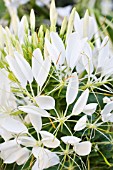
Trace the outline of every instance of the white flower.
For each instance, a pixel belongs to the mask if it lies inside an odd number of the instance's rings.
[[[42,109],[41,109],[38,107],[31,105],[28,105],[24,106],[20,106],[19,109],[20,110],[26,113],[28,113],[29,117],[31,123],[35,129],[38,134],[41,129],[42,127],[42,118],[40,117],[50,117],[49,113],[46,111]]]
[[[94,18],[89,16],[88,10],[87,10],[84,16],[84,18],[80,19],[79,15],[76,11],[75,13],[74,26],[75,30],[79,35],[82,39],[83,38],[88,37],[89,40],[92,39],[93,36],[96,32],[95,26],[95,22]]]
[[[42,138],[41,142],[42,140],[43,145],[49,148],[55,148],[59,146],[60,145],[60,141],[52,134],[46,131],[40,131],[40,133]]]
[[[27,84],[27,80],[29,83],[32,83],[33,79],[32,71],[30,66],[29,64],[22,55],[17,52],[14,52],[14,57],[12,56],[6,56],[6,59],[9,65],[11,70],[15,75],[16,77],[19,81],[20,82],[22,87],[25,88]]]
[[[58,34],[59,33],[51,32],[50,34],[51,40],[51,44],[48,39],[45,39],[45,43],[49,54],[54,64],[57,68],[63,64],[65,59],[65,49],[64,44]]]
[[[113,113],[112,115],[113,107],[113,101],[109,102],[108,102],[105,106],[103,110],[101,111],[102,121],[105,122],[109,122],[107,121],[112,122],[113,122]]]
[[[59,69],[60,66],[64,64],[64,63],[66,59],[67,65],[67,66],[71,68],[73,70],[77,63],[79,59],[80,54],[82,51],[86,42],[87,38],[81,40],[78,34],[78,33],[75,32],[71,34],[70,33],[67,39],[67,45],[65,50],[64,44],[60,37],[59,37],[57,33],[51,32],[50,34],[51,40],[51,44],[48,39],[45,39],[45,43],[49,54],[50,55],[53,62],[57,69]]]
[[[32,170],[42,170],[58,164],[60,163],[59,157],[53,152],[52,152],[47,149],[40,147],[34,147],[32,151],[34,156],[38,159],[36,161],[32,168]]]
[[[79,60],[80,55],[83,50],[84,47],[87,40],[87,38],[85,38],[81,40],[79,35],[77,35],[79,34],[75,32],[71,34],[70,33],[67,39],[66,55],[66,59],[68,67],[69,67],[73,70]]]
[[[85,156],[90,154],[91,150],[91,145],[90,141],[79,142],[81,141],[81,139],[74,136],[65,136],[60,139],[66,144],[69,144],[73,145],[73,148],[76,153],[80,156]]]
[[[29,153],[30,153],[28,149],[25,147],[22,148],[17,142],[15,138],[14,140],[7,141],[1,144],[0,145],[0,152],[1,150],[0,156],[4,161],[4,163],[9,164],[16,162],[18,165],[21,165],[25,163],[29,158]]]

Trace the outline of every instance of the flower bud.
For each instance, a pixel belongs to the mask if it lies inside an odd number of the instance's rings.
[[[67,30],[66,39],[67,39],[69,34],[72,33],[73,29],[74,22],[75,12],[75,10],[77,9],[73,8],[69,18],[68,26]]]
[[[56,31],[56,28],[57,16],[58,15],[57,12],[55,5],[55,1],[53,0],[51,1],[50,12],[50,18],[51,26],[50,30],[52,31]]]
[[[67,25],[67,17],[64,17],[64,19],[61,26],[60,35],[63,35],[65,33]]]
[[[33,9],[32,8],[30,15],[30,23],[31,31],[34,32],[35,28],[35,14]]]

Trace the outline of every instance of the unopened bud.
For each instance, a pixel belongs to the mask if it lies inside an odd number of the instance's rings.
[[[51,26],[50,30],[52,31],[56,31],[56,27],[57,17],[58,16],[55,4],[55,1],[53,0],[51,1],[50,12],[50,18]]]
[[[68,25],[66,37],[67,40],[69,34],[72,33],[73,29],[74,22],[75,12],[76,9],[74,7],[70,15]]]
[[[67,17],[64,17],[64,19],[61,26],[60,35],[63,35],[65,33],[67,26]]]
[[[30,23],[31,31],[34,32],[35,28],[35,14],[33,9],[32,8],[30,15]]]

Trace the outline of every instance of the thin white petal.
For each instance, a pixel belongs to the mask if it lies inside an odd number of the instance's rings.
[[[66,95],[66,99],[67,105],[68,105],[74,102],[74,100],[75,100],[78,93],[78,89],[79,83],[77,73],[74,73],[72,74],[67,87]]]
[[[40,129],[41,131],[42,125],[42,121],[41,116],[34,114],[29,114],[30,121],[37,133],[39,133]]]
[[[33,77],[31,68],[29,64],[22,55],[17,52],[14,53],[15,57],[15,58],[17,62],[20,67],[23,74],[26,78],[28,82],[29,80],[30,84],[33,80]]]
[[[25,76],[22,72],[19,66],[14,57],[10,56],[6,56],[6,59],[9,65],[11,70],[14,74],[21,84],[22,87],[25,88],[27,83],[27,80]]]
[[[48,112],[38,107],[29,105],[25,105],[27,106],[20,106],[19,109],[20,110],[29,114],[40,115],[38,116],[45,117],[49,117],[50,116]]]
[[[41,68],[43,64],[43,57],[39,48],[38,48],[33,51],[32,64],[32,70],[34,78],[37,80],[38,75]]]
[[[87,116],[85,115],[79,119],[76,124],[74,128],[75,131],[79,131],[84,129],[86,126]]]
[[[81,95],[75,104],[73,109],[72,112],[73,115],[79,115],[82,111],[83,113],[83,110],[86,105],[88,98],[89,94],[89,90],[87,88]]]
[[[50,57],[46,58],[43,62],[43,64],[40,69],[38,76],[36,80],[40,87],[42,87],[46,80],[49,74],[50,69],[51,65],[51,62],[49,58]]]
[[[108,104],[106,104],[104,108],[101,112],[102,117],[102,121],[105,122],[109,121],[113,122],[113,114],[109,113],[113,110],[113,101],[109,102]]]
[[[65,49],[64,44],[60,37],[59,38],[58,33],[52,32],[50,33],[52,44],[55,48],[56,46],[56,48],[58,51],[60,56],[57,56],[57,64],[58,62],[61,66],[64,62],[65,58]]]

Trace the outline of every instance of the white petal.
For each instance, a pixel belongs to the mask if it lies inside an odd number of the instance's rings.
[[[91,40],[93,36],[94,36],[97,31],[96,26],[96,22],[94,18],[89,16],[89,26],[88,35],[88,39]]]
[[[99,52],[98,61],[98,69],[104,67],[106,65],[106,61],[109,56],[109,45],[108,40],[109,42],[109,38],[110,37],[106,36],[103,41],[100,48]],[[103,58],[103,56],[104,56],[104,57]]]
[[[55,48],[56,46],[56,50],[57,49],[60,56],[57,56],[58,65],[59,63],[61,66],[64,62],[65,58],[65,49],[64,44],[60,37],[59,37],[58,33],[52,32],[50,33],[52,44]]]
[[[6,141],[7,141],[12,138],[12,134],[8,131],[1,127],[0,128],[0,136]]]
[[[14,152],[10,155],[9,155],[5,161],[3,162],[8,164],[13,163],[19,159],[24,155],[25,155],[26,151],[26,148],[18,148],[16,152]]]
[[[80,37],[83,38],[83,26],[80,18],[78,13],[75,11],[74,25],[75,30],[78,34],[79,32]]]
[[[30,121],[37,133],[39,133],[40,129],[41,131],[42,125],[42,121],[41,116],[34,114],[29,114]]]
[[[102,121],[105,122],[109,121],[113,122],[113,114],[110,114],[110,113],[113,109],[113,101],[109,102],[108,104],[106,104],[104,108],[101,112],[102,117]]]
[[[59,163],[59,158],[56,154],[52,152],[47,149],[46,149],[39,147],[34,147],[32,151],[33,155],[38,159],[38,165],[39,169],[42,169],[40,170],[48,168],[55,165]]]
[[[82,55],[82,62],[84,66],[84,67],[89,75],[93,72],[93,67],[92,54],[92,50],[89,44],[87,43],[86,43],[83,51],[84,51]]]
[[[34,78],[37,80],[38,75],[41,68],[43,64],[43,57],[39,48],[38,48],[33,51],[32,64],[32,70]]]
[[[51,62],[49,58],[50,57],[46,58],[43,62],[43,64],[40,69],[38,76],[36,80],[40,87],[42,87],[44,84],[49,74],[50,69],[51,65]]]
[[[87,104],[84,108],[83,113],[84,113],[90,116],[95,112],[98,104],[96,103],[89,103],[91,104]]]
[[[76,124],[74,128],[75,131],[79,131],[85,128],[86,126],[87,116],[85,115],[79,119]]]
[[[40,170],[39,165],[39,163],[38,158],[32,167],[32,170]]]
[[[58,58],[60,54],[56,48],[50,43],[48,39],[45,38],[45,44],[48,52],[50,56],[52,61],[53,61],[54,65],[56,65],[58,60]]]
[[[81,95],[75,104],[73,109],[72,112],[73,115],[79,115],[82,111],[83,113],[83,110],[86,105],[88,98],[89,94],[89,90],[87,88]]]
[[[66,56],[67,63],[69,67],[73,70],[77,63],[79,59],[79,57],[85,44],[87,39],[82,39],[82,42],[79,36],[75,31],[74,33],[70,34],[67,41]]]
[[[39,107],[28,105],[24,106],[20,106],[19,109],[20,110],[29,114],[40,115],[38,116],[45,117],[49,117],[50,116],[48,112],[44,110],[39,108]]]
[[[74,149],[76,153],[80,156],[85,156],[90,154],[91,150],[91,143],[88,141],[83,141],[85,142],[81,142],[74,146]]]
[[[21,122],[10,117],[5,117],[7,118],[3,118],[1,124],[2,127],[8,131],[16,134],[23,133],[27,133],[28,131],[25,125]]]
[[[14,57],[10,56],[6,56],[6,59],[9,65],[11,70],[14,74],[21,84],[22,87],[25,88],[27,84],[27,80],[25,76],[22,72],[20,67],[16,61]]]
[[[59,146],[60,145],[60,141],[52,134],[46,131],[40,131],[40,133],[42,137],[42,141],[43,145],[49,148],[55,148]]]
[[[33,80],[33,77],[31,68],[29,64],[22,55],[17,52],[14,53],[15,57],[15,58],[17,62],[20,67],[23,74],[26,78],[28,82],[29,80],[30,84]]]
[[[21,164],[27,163],[25,162],[29,159],[30,153],[30,151],[26,148],[25,147],[23,148],[22,149],[23,152],[21,157],[16,161],[18,165],[23,165]]]
[[[65,144],[69,144],[73,145],[80,142],[82,140],[80,138],[73,136],[63,136],[65,137],[61,137],[61,139]]]
[[[78,89],[79,83],[77,73],[72,73],[71,78],[70,77],[69,82],[67,88],[66,95],[66,99],[67,105],[68,105],[74,102],[74,100],[75,100],[78,93]]]
[[[55,101],[53,97],[49,96],[37,96],[35,99],[37,103],[40,108],[48,110],[53,109],[54,109],[55,105]]]
[[[16,140],[8,140],[10,141],[6,141],[0,144],[0,151],[4,151],[9,149],[13,149],[13,148],[17,147],[17,143]]]
[[[35,146],[37,142],[33,137],[25,136],[19,136],[17,140],[17,143],[27,147],[31,147]]]
[[[51,152],[48,150],[48,155],[49,157],[48,162],[46,168],[47,168],[51,167],[60,163],[60,159],[59,158],[55,153]],[[46,152],[47,154],[47,149]]]

